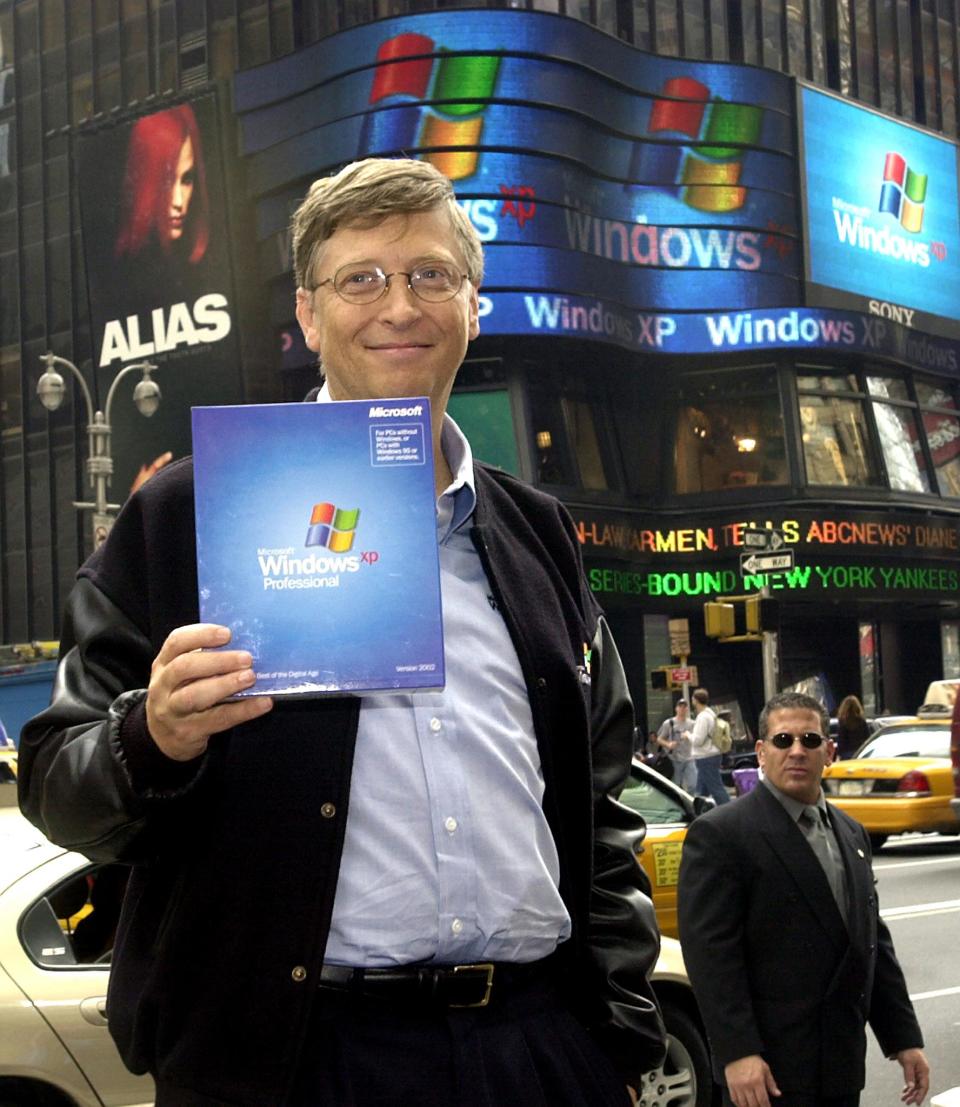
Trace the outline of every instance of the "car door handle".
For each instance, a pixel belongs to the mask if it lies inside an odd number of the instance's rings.
[[[86,1021],[95,1026],[107,1026],[107,1003],[105,995],[86,999],[80,1002],[80,1013]]]

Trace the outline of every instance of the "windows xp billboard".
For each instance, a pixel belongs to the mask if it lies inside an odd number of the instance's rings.
[[[807,304],[842,307],[878,315],[929,333],[960,338],[960,220],[958,216],[957,146],[949,140],[807,86],[799,86],[806,255]]]

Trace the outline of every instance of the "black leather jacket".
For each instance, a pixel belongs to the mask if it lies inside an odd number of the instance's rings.
[[[184,765],[163,757],[147,732],[144,704],[151,663],[170,630],[198,620],[190,462],[165,468],[126,504],[106,544],[83,566],[67,607],[52,706],[25,727],[18,754],[21,808],[52,840],[96,859],[127,861],[133,866],[115,947],[109,999],[110,1028],[130,1069],[151,1072],[166,1084],[240,1104],[282,1103],[305,1035],[330,921],[346,819],[360,700],[352,697],[278,702],[270,714],[213,738],[204,756]],[[615,645],[585,582],[573,524],[557,501],[496,470],[476,465],[477,505],[471,533],[519,656],[530,700],[546,785],[544,806],[561,858],[560,890],[572,919],[572,938],[560,947],[568,1002],[631,1083],[662,1059],[664,1031],[648,980],[660,947],[647,881],[633,854],[645,828],[641,818],[615,800],[629,773],[633,710]]]

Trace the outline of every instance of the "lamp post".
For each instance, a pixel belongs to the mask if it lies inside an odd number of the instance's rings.
[[[73,502],[76,509],[93,511],[93,536],[95,548],[103,543],[113,524],[114,514],[122,506],[108,501],[108,489],[113,471],[110,416],[112,403],[119,381],[131,372],[140,371],[143,377],[135,386],[133,398],[138,410],[146,417],[152,416],[159,406],[161,395],[159,387],[150,375],[158,366],[145,361],[126,366],[117,373],[110,387],[103,410],[95,410],[89,388],[79,369],[72,362],[49,351],[39,359],[47,365],[37,384],[37,394],[44,407],[51,412],[56,411],[62,403],[66,389],[64,379],[54,366],[59,365],[66,367],[80,383],[86,404],[88,421],[87,429],[89,446],[86,468],[94,495],[94,501]]]

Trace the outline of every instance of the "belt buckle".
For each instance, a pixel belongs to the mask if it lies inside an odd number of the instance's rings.
[[[480,970],[484,971],[486,975],[485,990],[482,998],[478,1001],[470,1003],[451,1003],[447,1005],[451,1008],[479,1008],[486,1007],[489,1003],[491,995],[495,965],[491,963],[475,963],[477,964],[459,965],[453,966],[452,971],[454,975],[464,972],[468,972]]]

